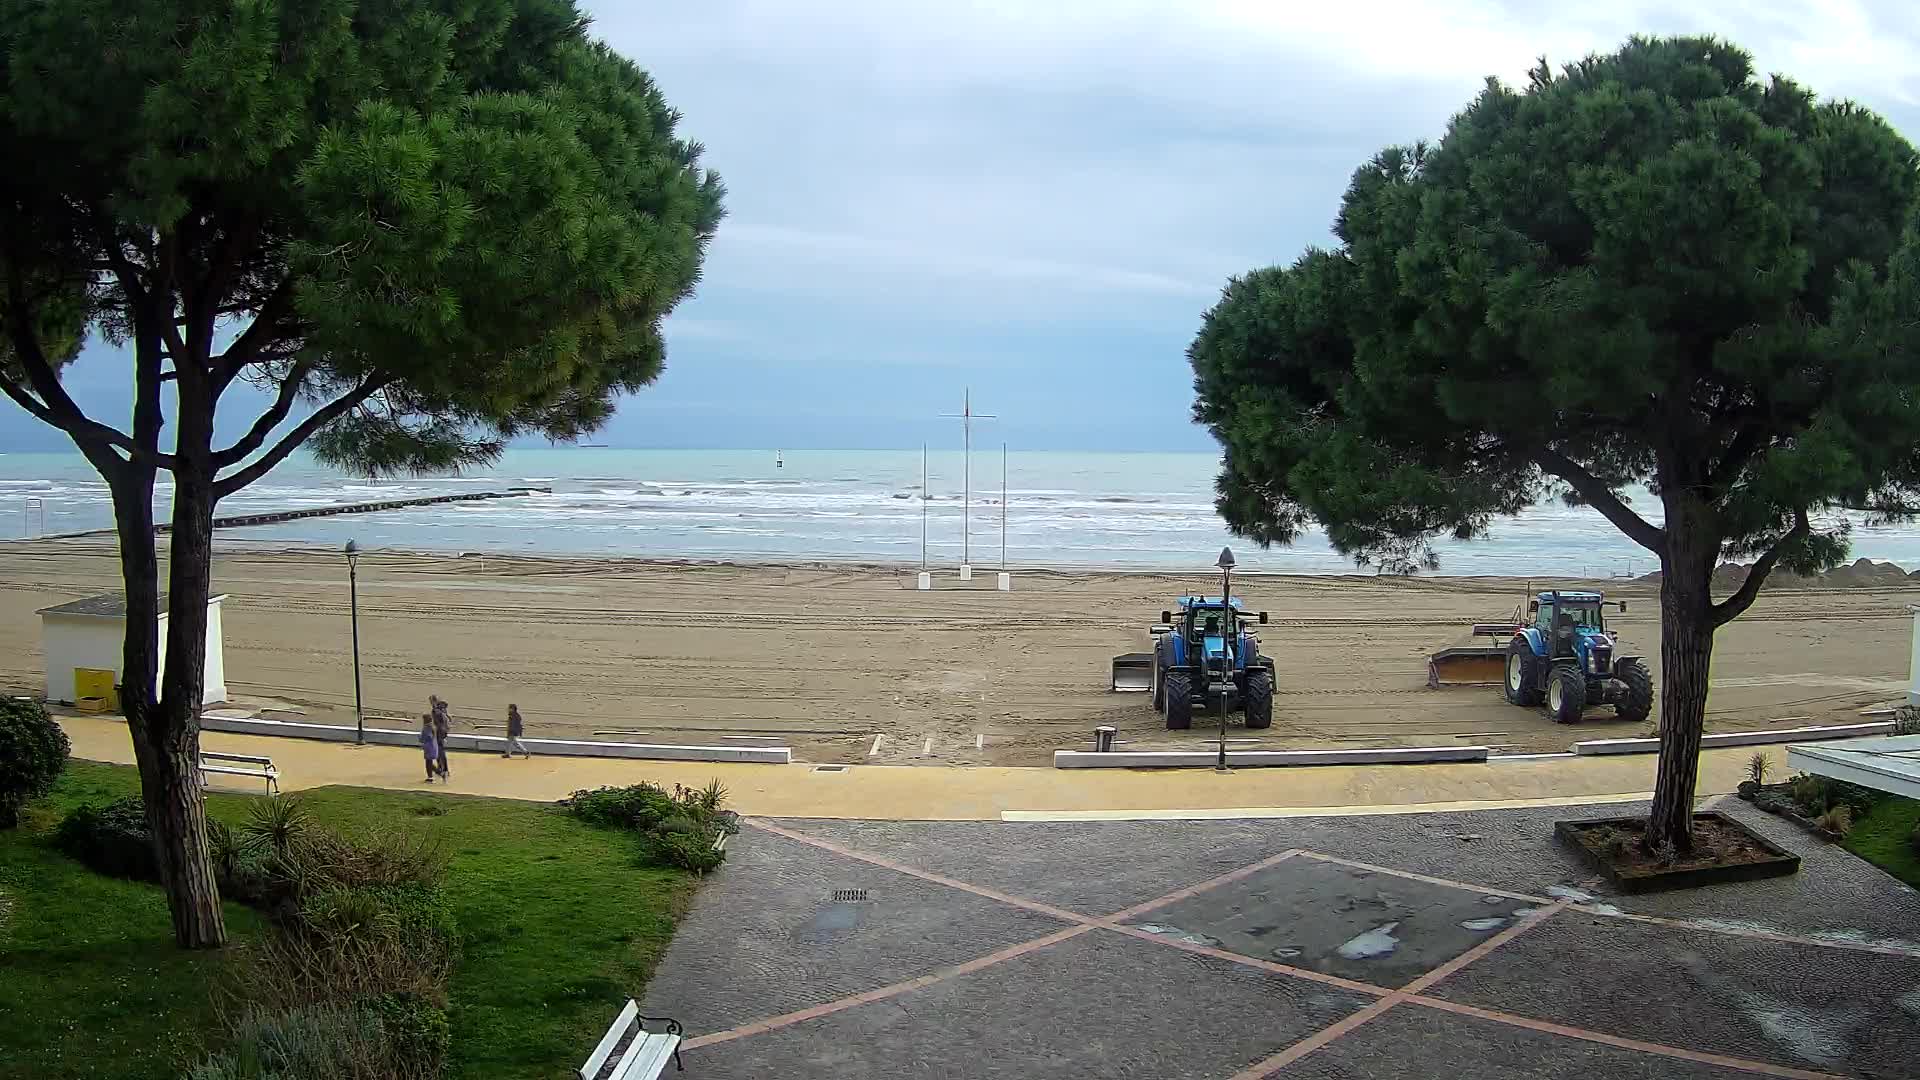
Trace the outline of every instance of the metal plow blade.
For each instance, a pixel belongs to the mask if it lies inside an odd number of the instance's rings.
[[[1470,646],[1440,650],[1429,657],[1427,686],[1434,688],[1457,686],[1497,685],[1504,682],[1506,671],[1506,656],[1504,648]]]
[[[1154,653],[1130,653],[1117,656],[1112,661],[1110,690],[1114,692],[1149,692],[1152,688]]]

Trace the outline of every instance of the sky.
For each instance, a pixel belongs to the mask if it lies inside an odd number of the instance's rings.
[[[976,425],[976,443],[1025,449],[1212,450],[1211,436],[1190,422],[1191,376],[1183,352],[1226,279],[1324,244],[1351,171],[1384,146],[1437,136],[1490,75],[1517,82],[1541,54],[1557,64],[1616,47],[1630,34],[1717,33],[1753,51],[1762,70],[1788,73],[1824,96],[1857,99],[1920,140],[1920,10],[1907,0],[1618,0],[1608,3],[1377,0],[1362,7],[1281,0],[1007,0],[1000,2],[717,0],[660,4],[588,3],[599,35],[650,72],[727,183],[729,214],[711,247],[700,292],[670,318],[668,368],[656,385],[627,400],[598,440],[615,446],[853,448],[958,445],[961,394],[995,419]],[[126,358],[96,346],[68,374],[80,399],[111,411],[125,398]],[[0,449],[58,444],[9,403],[0,414]]]

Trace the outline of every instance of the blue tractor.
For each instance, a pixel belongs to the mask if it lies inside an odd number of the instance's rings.
[[[1606,628],[1603,613],[1605,601],[1600,592],[1564,591],[1541,592],[1528,606],[1533,621],[1514,625],[1506,653],[1505,694],[1511,704],[1536,707],[1544,701],[1555,723],[1579,722],[1587,707],[1612,704],[1621,720],[1642,721],[1650,714],[1653,702],[1653,680],[1645,659],[1635,655],[1615,655],[1617,635]],[[1623,613],[1627,606],[1622,600],[1617,606]]]
[[[1223,600],[1219,597],[1187,596],[1178,599],[1178,611],[1161,611],[1161,623],[1151,629],[1155,645],[1152,654],[1127,654],[1114,658],[1112,688],[1118,691],[1151,689],[1154,708],[1163,714],[1167,729],[1189,729],[1195,706],[1243,711],[1246,727],[1260,730],[1271,727],[1275,674],[1273,659],[1260,654],[1258,638],[1250,626],[1268,622],[1268,613],[1246,614],[1239,599]]]

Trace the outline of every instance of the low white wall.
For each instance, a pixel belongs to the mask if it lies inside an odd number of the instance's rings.
[[[1483,746],[1264,751],[1260,750],[1227,750],[1228,766],[1301,766],[1347,764],[1413,764],[1439,762],[1485,762],[1491,749]],[[1174,768],[1213,767],[1218,761],[1218,750],[1196,751],[1126,751],[1104,752],[1057,750],[1054,756],[1054,768]]]
[[[1887,735],[1892,731],[1892,723],[1888,721],[1846,725],[1803,727],[1760,731],[1732,732],[1703,735],[1701,744],[1703,749],[1750,745],[1759,745]],[[1578,755],[1605,755],[1659,752],[1659,738],[1626,738],[1584,741],[1572,745],[1573,752]]]
[[[690,746],[527,738],[520,740],[534,753],[560,756],[785,764],[791,763],[790,747]],[[341,742],[354,742],[357,733],[354,727],[261,719],[204,715],[201,726],[205,730],[243,734],[314,739]],[[500,753],[506,744],[504,737],[455,732],[446,739],[449,750]],[[369,727],[364,730],[366,743],[418,747],[418,729],[406,730]]]

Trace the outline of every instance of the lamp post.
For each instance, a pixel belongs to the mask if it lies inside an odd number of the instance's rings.
[[[357,569],[358,547],[352,539],[345,544],[344,553],[349,564],[350,584],[350,612],[354,673],[356,717],[356,745],[364,745],[364,716],[362,697],[357,618]]]
[[[1223,665],[1236,662],[1235,648],[1237,636],[1237,627],[1232,615],[1230,586],[1232,569],[1235,565],[1235,559],[1229,547],[1223,547],[1216,563],[1223,573],[1222,597]],[[1215,772],[1228,773],[1227,756],[1227,695],[1223,679],[1218,709],[1219,721],[1218,755]],[[1230,678],[1230,671],[1222,673]]]

